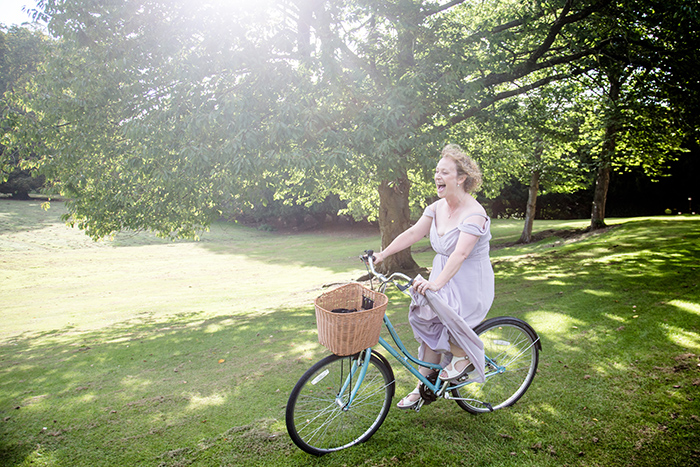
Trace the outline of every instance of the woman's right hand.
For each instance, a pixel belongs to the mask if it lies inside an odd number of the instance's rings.
[[[384,256],[382,252],[376,252],[373,254],[374,258],[374,264],[377,264],[383,261],[384,260]]]

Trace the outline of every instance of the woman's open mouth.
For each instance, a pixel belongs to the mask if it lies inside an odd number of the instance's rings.
[[[446,187],[446,185],[444,184],[436,183],[437,190],[438,194],[439,195],[443,193]]]

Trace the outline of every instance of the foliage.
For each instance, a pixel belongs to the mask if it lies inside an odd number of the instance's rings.
[[[13,89],[21,86],[35,71],[45,55],[44,45],[47,37],[40,31],[27,27],[12,26],[8,27],[0,25],[0,96]]]
[[[350,198],[353,213],[358,185],[377,186],[407,177],[410,169],[426,176],[435,164],[429,141],[441,140],[441,132],[497,101],[567,75],[566,64],[591,54],[605,45],[604,38],[569,34],[605,5],[596,3],[539,5],[514,2],[452,3],[332,2],[217,2],[200,4],[191,1],[87,2],[76,0],[57,2],[38,2],[52,34],[61,39],[57,54],[35,81],[32,98],[18,100],[31,118],[24,120],[18,138],[26,143],[42,136],[42,170],[54,184],[54,189],[71,198],[71,219],[95,238],[123,229],[151,229],[167,234],[188,236],[220,215],[219,207],[246,194],[245,186],[277,172],[300,171],[314,181],[323,180],[310,197],[308,184],[298,196],[300,202],[321,200],[329,190]],[[344,187],[326,182],[344,179]],[[342,192],[349,183],[353,186],[345,196]]]
[[[275,202],[307,206],[337,195],[352,216],[378,217],[384,245],[407,226],[425,203],[436,155],[444,142],[458,142],[469,148],[488,173],[486,193],[495,195],[504,179],[500,173],[522,173],[529,165],[516,154],[522,142],[488,142],[478,133],[485,123],[470,120],[507,99],[599,69],[601,58],[619,63],[651,61],[650,50],[663,58],[664,71],[648,70],[667,83],[680,83],[686,58],[695,56],[681,35],[664,36],[680,20],[686,32],[695,24],[669,13],[649,14],[650,4],[643,0],[620,3],[560,0],[541,2],[490,0],[481,2],[265,0],[261,2],[135,0],[131,1],[41,0],[36,15],[46,19],[58,51],[24,95],[16,96],[17,122],[13,136],[17,145],[41,155],[36,168],[46,175],[54,191],[70,198],[69,220],[97,239],[121,230],[154,230],[165,236],[193,237],[231,207],[241,210],[267,203],[270,191]],[[570,190],[581,186],[578,168],[561,143],[544,157],[553,170],[549,190]],[[636,160],[650,148],[664,152],[670,145],[649,141],[629,159]],[[628,147],[649,129],[639,121],[626,143]],[[409,254],[392,267],[410,267]],[[653,28],[665,32],[656,42]],[[696,14],[688,1],[676,0]],[[664,83],[663,90],[671,96],[672,86]]]
[[[14,92],[20,92],[36,71],[47,55],[47,37],[41,31],[26,27],[11,26],[10,28],[0,25],[0,185],[0,193],[9,193],[18,198],[27,198],[29,193],[41,187],[44,182],[44,177],[35,177],[35,173],[32,169],[36,159],[32,153],[22,158],[11,142],[11,135],[14,130],[14,115],[16,110],[11,107],[10,99],[5,97]]]

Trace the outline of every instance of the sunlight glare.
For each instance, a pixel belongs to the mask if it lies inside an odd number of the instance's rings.
[[[623,323],[625,323],[627,320],[625,318],[615,315],[610,314],[608,313],[604,313],[603,316],[609,319]]]
[[[584,289],[583,292],[587,294],[593,295],[599,297],[609,297],[613,296],[613,293],[609,291],[599,290],[588,289]]]
[[[539,311],[528,315],[527,319],[530,324],[541,333],[548,333],[552,335],[566,336],[570,334],[575,326],[582,326],[586,323],[561,313],[543,311]]]

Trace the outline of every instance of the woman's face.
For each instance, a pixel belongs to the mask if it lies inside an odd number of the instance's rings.
[[[438,197],[443,198],[451,194],[458,193],[460,192],[457,190],[463,191],[459,184],[463,183],[466,179],[465,175],[458,176],[456,162],[452,159],[448,157],[443,157],[437,165],[435,172],[435,182],[436,184]]]

